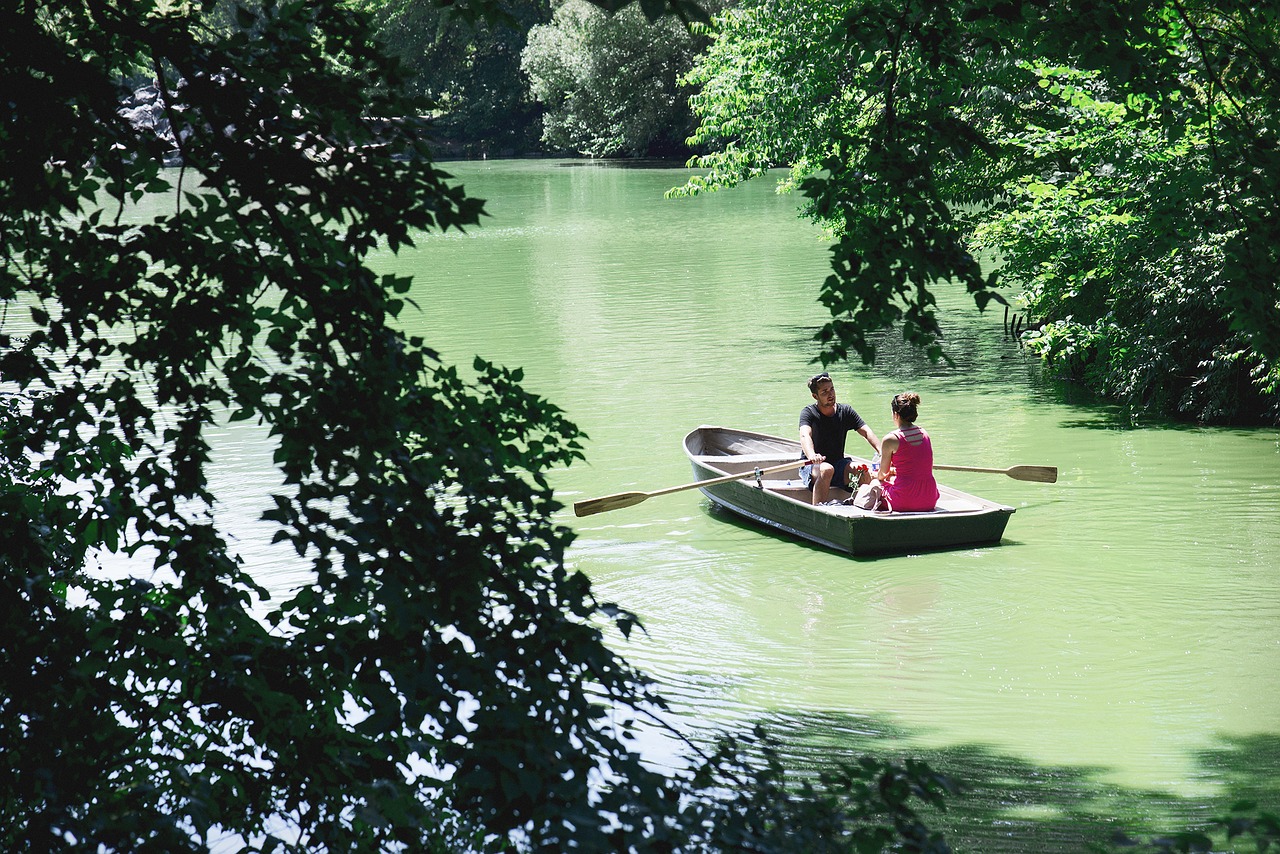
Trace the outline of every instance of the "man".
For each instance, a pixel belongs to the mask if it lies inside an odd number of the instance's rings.
[[[854,431],[863,436],[877,454],[880,452],[880,441],[872,430],[850,405],[837,403],[834,384],[828,372],[823,372],[809,379],[808,386],[815,402],[805,407],[800,414],[799,429],[802,454],[809,462],[801,468],[802,483],[812,490],[812,504],[817,505],[832,502],[830,490],[833,484],[844,486],[847,480],[847,472],[851,459],[845,455],[845,440],[848,432]]]

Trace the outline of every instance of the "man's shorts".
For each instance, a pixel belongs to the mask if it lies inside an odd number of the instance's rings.
[[[848,490],[847,483],[847,471],[852,462],[851,457],[845,457],[835,463],[835,472],[832,478],[831,485]],[[812,490],[813,486],[813,467],[810,463],[800,467],[800,477],[805,488]]]

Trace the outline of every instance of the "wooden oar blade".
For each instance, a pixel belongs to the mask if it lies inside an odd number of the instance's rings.
[[[626,492],[577,502],[573,505],[575,516],[581,517],[633,506],[646,500],[651,494],[644,492]]]
[[[933,468],[940,470],[1003,474],[1014,479],[1034,482],[1053,483],[1057,481],[1057,468],[1052,466],[1026,465],[1016,465],[1005,469],[935,464]]]
[[[1057,482],[1058,471],[1056,467],[1031,465],[1017,465],[1005,470],[1009,477],[1020,480],[1033,482],[1052,483]]]

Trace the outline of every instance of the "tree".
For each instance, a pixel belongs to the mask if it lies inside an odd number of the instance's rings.
[[[501,155],[505,152],[523,153],[535,150],[539,143],[541,110],[529,94],[529,84],[520,68],[521,56],[530,29],[551,19],[550,5],[542,3],[503,4],[501,21],[492,24],[450,10],[428,0],[363,0],[375,17],[378,33],[392,55],[399,57],[411,73],[411,87],[436,105],[439,135],[466,154]]]
[[[532,28],[520,65],[529,77],[532,93],[545,107],[542,140],[553,148],[597,157],[634,156],[684,151],[683,141],[693,129],[686,94],[679,89],[679,78],[690,68],[698,46],[696,38],[678,21],[669,17],[651,25],[635,6],[610,15],[585,0],[566,0],[557,6],[552,21]]]
[[[208,26],[208,5],[70,0],[11,5],[0,13],[0,73],[10,100],[0,138],[0,296],[7,307],[0,342],[0,686],[0,843],[5,849],[200,850],[227,836],[252,850],[505,850],[510,848],[783,850],[796,833],[823,833],[835,851],[907,834],[942,850],[911,811],[912,800],[941,798],[943,784],[925,769],[871,762],[798,799],[767,748],[761,763],[736,747],[673,775],[643,765],[627,737],[631,719],[662,708],[655,687],[603,643],[606,626],[630,633],[635,617],[593,597],[588,580],[563,565],[570,532],[556,525],[545,470],[582,456],[578,433],[551,404],[520,389],[521,373],[478,360],[467,370],[442,363],[427,344],[393,328],[410,283],[371,272],[364,259],[373,248],[407,246],[419,230],[473,227],[482,209],[433,164],[421,101],[406,95],[404,69],[377,50],[367,18],[339,0],[310,0],[236,9],[234,27]],[[272,440],[281,483],[264,508],[279,548],[294,550],[314,574],[281,602],[270,601],[220,531],[208,479],[213,430],[247,419]],[[132,122],[122,104],[140,68],[153,75],[169,133]],[[139,570],[121,579],[93,570],[96,552],[131,554]],[[132,207],[145,193],[170,193],[172,209],[147,217]],[[181,167],[161,168],[176,144]]]
[[[366,21],[337,3],[266,4],[231,32],[207,32],[184,7],[89,2],[22,8],[4,18],[5,84],[16,100],[3,148],[4,298],[30,307],[30,330],[4,336],[0,372],[25,401],[9,412],[3,436],[15,537],[4,542],[5,628],[4,658],[4,761],[15,797],[4,798],[9,843],[195,847],[216,831],[262,840],[264,818],[275,817],[299,849],[441,844],[478,826],[488,835],[523,826],[537,839],[606,837],[606,811],[629,827],[671,796],[665,779],[642,769],[594,695],[637,707],[653,701],[649,685],[604,646],[587,582],[562,566],[569,533],[549,522],[556,504],[541,472],[582,455],[576,432],[551,405],[519,390],[520,374],[477,361],[472,381],[390,327],[409,283],[375,277],[361,260],[375,245],[405,246],[414,230],[475,224],[481,208],[432,165],[418,105],[397,91],[403,72],[374,49]],[[257,619],[250,608],[264,596],[213,524],[206,431],[228,420],[259,419],[274,439],[283,482],[264,515],[279,526],[278,541],[312,562],[316,579]],[[140,63],[157,77],[185,165],[174,177],[159,170],[164,144],[120,116],[118,76]],[[154,562],[153,577],[113,583],[83,572],[86,549],[122,549]],[[172,211],[137,223],[128,208],[143,192],[167,192],[177,177]],[[600,789],[599,773],[633,779],[637,788]],[[497,483],[466,472],[523,471],[525,478]],[[350,75],[324,69],[325,56],[341,56]]]
[[[1041,321],[1025,339],[1056,370],[1124,403],[1133,415],[1174,413],[1204,421],[1249,421],[1267,412],[1266,394],[1250,374],[1266,372],[1266,360],[1250,347],[1245,335],[1231,327],[1231,308],[1224,274],[1227,248],[1236,225],[1222,201],[1229,189],[1213,166],[1207,129],[1184,120],[1181,137],[1173,138],[1153,123],[1128,120],[1125,105],[1097,99],[1097,76],[1043,68],[1045,100],[1068,104],[1060,131],[1039,123],[1019,133],[1021,144],[1035,147],[1043,160],[1069,164],[1069,170],[1052,169],[1005,184],[1010,203],[985,214],[973,229],[974,245],[1005,260],[1000,273],[1006,283],[1022,286],[1026,305]]]
[[[998,248],[1043,331],[1043,353],[1060,354],[1066,338],[1087,363],[1114,365],[1087,375],[1126,401],[1203,418],[1276,416],[1279,302],[1274,251],[1276,149],[1268,121],[1280,102],[1273,57],[1280,32],[1273,10],[1235,2],[1093,3],[1068,7],[1037,0],[887,3],[857,0],[835,5],[801,0],[758,0],[716,18],[714,44],[689,77],[702,91],[692,100],[701,124],[693,140],[716,149],[698,162],[708,172],[680,190],[688,194],[745,180],[776,164],[790,165],[813,215],[833,229],[832,272],[820,291],[833,319],[820,333],[824,363],[856,352],[867,362],[876,356],[870,333],[900,323],[905,338],[942,357],[932,291],[946,281],[964,284],[980,307],[1006,299],[975,257],[977,248]],[[1185,342],[1173,363],[1151,357],[1151,333],[1177,316]],[[1069,195],[1054,191],[1057,218],[1043,209],[1038,224],[1048,239],[1039,243],[1011,230],[1048,199],[1043,188],[1070,188]],[[1050,252],[1058,228],[1082,223],[1070,200],[1081,200],[1108,234],[1073,230]],[[1143,300],[1162,302],[1173,296],[1181,303],[1156,324],[1137,324]],[[1053,285],[1069,273],[1094,277],[1085,289]],[[1126,254],[1100,264],[1098,237]],[[1189,207],[1176,192],[1194,193]]]

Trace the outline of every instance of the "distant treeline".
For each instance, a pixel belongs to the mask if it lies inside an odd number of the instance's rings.
[[[499,0],[472,0],[501,10],[501,23],[478,23],[466,2],[441,8],[429,0],[363,0],[389,50],[408,66],[415,86],[435,103],[440,157],[548,155],[695,158],[703,173],[682,190],[688,194],[730,186],[780,166],[792,168],[792,185],[808,197],[807,211],[834,234],[832,272],[819,294],[833,318],[819,338],[825,359],[876,358],[871,332],[892,327],[935,358],[945,358],[931,289],[942,282],[964,285],[980,306],[1003,301],[1017,317],[1017,336],[1057,374],[1124,405],[1135,420],[1166,417],[1213,423],[1276,423],[1280,416],[1280,143],[1271,118],[1280,112],[1280,75],[1269,58],[1280,54],[1280,11],[1227,0],[1194,4],[1115,2],[1105,14],[1081,18],[1044,0],[888,3],[871,0],[720,0],[702,4],[706,21],[648,20],[637,3],[610,14],[586,0],[503,5]],[[995,273],[977,258],[1000,258]]]
[[[686,158],[695,152],[688,142],[695,126],[688,102],[691,89],[680,82],[706,41],[672,16],[651,23],[636,5],[610,15],[585,0],[510,5],[499,24],[474,22],[465,15],[424,0],[364,0],[388,49],[408,66],[417,90],[437,103],[441,155],[448,157],[558,155],[601,157],[657,157]]]

